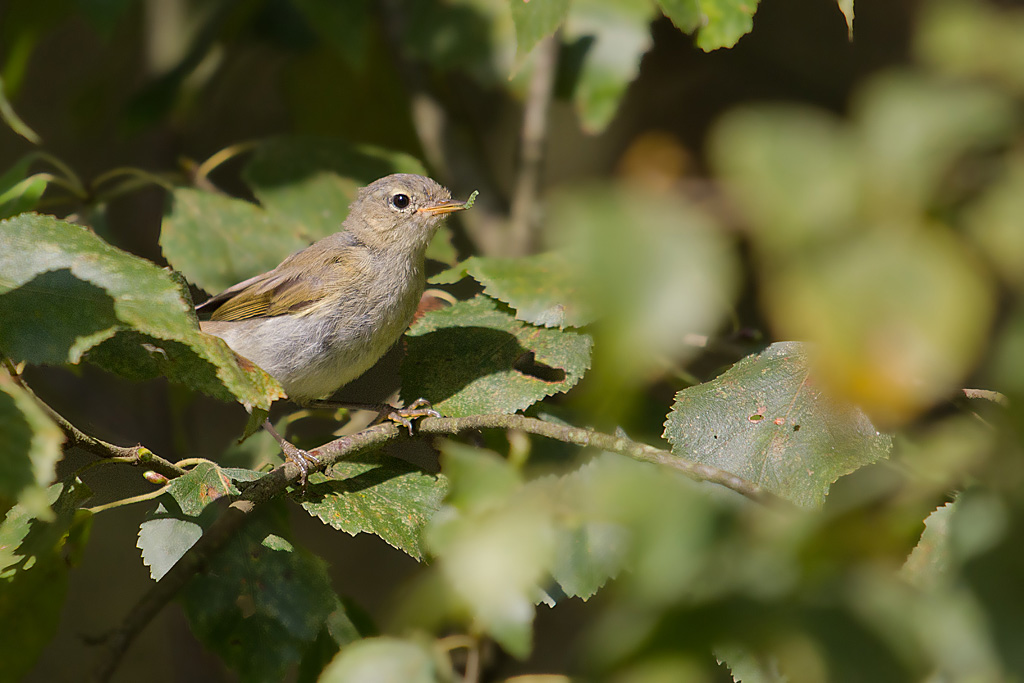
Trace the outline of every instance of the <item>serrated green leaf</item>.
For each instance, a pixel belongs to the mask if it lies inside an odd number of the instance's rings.
[[[438,509],[447,490],[447,482],[444,477],[426,474],[408,462],[373,453],[354,460],[336,463],[330,470],[328,476],[318,473],[310,475],[306,494],[300,502],[305,510],[335,528],[353,535],[362,532],[373,533],[391,545],[418,559],[422,558],[420,539],[422,528]]]
[[[141,523],[137,545],[140,550],[144,564],[149,567],[152,580],[157,581],[198,541],[208,520],[203,514],[209,504],[226,495],[238,495],[239,491],[233,484],[233,480],[249,481],[261,475],[247,470],[222,468],[213,462],[201,463],[184,475],[173,480],[168,487],[154,517]]]
[[[265,512],[246,525],[225,547],[210,560],[204,572],[197,574],[181,592],[180,599],[192,631],[205,646],[214,652],[245,681],[280,681],[285,679],[315,642],[331,614],[342,607],[331,587],[325,563],[310,552],[287,541],[278,533],[282,524],[272,521]]]
[[[6,681],[18,681],[31,669],[41,652],[51,641],[57,629],[67,589],[67,578],[70,562],[65,556],[66,551],[85,544],[90,529],[91,515],[77,509],[91,494],[87,486],[76,480],[51,486],[47,492],[47,501],[52,504],[52,521],[43,521],[18,504],[12,508],[0,526],[0,623],[20,625],[0,639],[0,656],[4,669],[0,677]],[[78,552],[69,555],[73,559]]]
[[[390,637],[378,637],[362,640],[343,649],[324,670],[319,679],[319,683],[361,683],[369,680],[375,683],[440,683],[449,679],[438,671],[435,658],[430,650],[417,642]]]
[[[266,408],[274,400],[284,395],[279,385],[263,371],[238,359],[220,340],[200,333],[193,312],[176,279],[154,264],[114,248],[83,227],[43,215],[25,214],[0,222],[0,316],[6,323],[0,327],[0,351],[15,359],[44,364],[78,363],[88,351],[90,361],[130,378],[143,379],[160,375],[223,400]]]
[[[956,509],[956,502],[940,506],[925,519],[925,528],[918,543],[908,557],[901,570],[901,575],[912,584],[923,589],[932,589],[946,582],[952,567],[952,550],[949,537],[949,522]]]
[[[757,655],[744,646],[736,644],[716,645],[714,653],[719,662],[727,666],[730,670],[733,680],[738,683],[789,683],[789,677],[779,671],[779,663],[773,658],[765,658]]]
[[[700,27],[706,18],[701,9],[701,0],[658,0],[658,4],[663,12],[678,29],[686,33],[692,33]]]
[[[559,528],[555,544],[555,556],[551,569],[552,576],[567,596],[580,598],[585,601],[594,595],[623,568],[628,544],[628,534],[622,526],[597,522],[580,522],[575,525]]]
[[[339,231],[359,188],[387,175],[398,172],[425,175],[426,171],[420,162],[406,154],[363,145],[356,145],[337,139],[310,137],[283,137],[269,140],[259,146],[244,171],[243,176],[275,225],[283,226],[310,242]],[[278,254],[277,259],[266,270],[275,266],[291,251]],[[245,276],[257,275],[261,270]]]
[[[578,271],[579,265],[565,252],[550,252],[518,259],[505,259],[482,257],[471,257],[458,265],[431,278],[431,283],[444,284],[454,283],[467,274],[483,285],[486,294],[507,304],[516,310],[516,318],[537,325],[549,327],[579,327],[594,321],[596,316],[589,299],[582,294],[583,282]]]
[[[4,455],[0,460],[0,514],[6,513],[17,500],[33,516],[45,518],[50,514],[49,503],[46,499],[45,488],[55,477],[55,467],[62,455],[63,433],[28,392],[19,387],[9,375],[0,371],[0,432],[3,436]]]
[[[430,312],[417,321],[407,335],[407,353],[402,370],[402,395],[406,402],[421,397],[430,401],[434,408],[449,416],[489,413],[511,413],[525,408],[547,396],[566,391],[576,384],[589,366],[591,345],[590,336],[572,332],[536,327],[516,320],[496,302],[483,295],[445,309]]]
[[[760,0],[701,0],[701,8],[707,19],[697,35],[697,45],[706,52],[721,48],[734,46],[739,39],[753,29],[753,18]]]
[[[509,0],[513,20],[515,25],[516,37],[516,68],[520,67],[534,47],[544,38],[553,34],[565,20],[570,6],[569,0],[549,0],[541,2],[525,2],[521,0]]]
[[[802,343],[775,343],[762,353],[745,358],[715,380],[680,391],[665,424],[665,435],[676,455],[724,469],[804,507],[820,507],[832,483],[841,476],[887,456],[891,447],[891,436],[878,432],[864,413],[852,405],[840,403],[825,395],[811,372],[809,353]]]
[[[190,281],[211,293],[217,293],[236,283],[274,268],[288,255],[307,246],[311,241],[295,223],[282,221],[253,203],[193,188],[176,188],[171,195],[170,203],[161,228],[160,245],[167,261]]]
[[[208,505],[220,498],[230,495],[239,495],[239,490],[233,484],[228,472],[211,461],[199,464],[184,475],[174,479],[168,487],[168,493],[177,503],[184,515],[198,517]]]
[[[688,33],[696,33],[696,40],[698,47],[707,52],[722,48],[732,48],[740,38],[752,30],[753,19],[759,0],[658,0],[659,5],[666,16],[682,31]]]
[[[653,16],[651,4],[632,0],[574,0],[565,27],[566,39],[574,43],[574,49],[582,54],[581,65],[575,79],[573,95],[584,129],[593,134],[605,129],[616,113],[628,86],[638,75],[641,56],[649,49],[652,43],[649,26]]]
[[[171,517],[160,517],[147,520],[141,523],[136,546],[140,550],[143,564],[149,567],[151,579],[158,582],[190,548],[201,538],[203,530],[199,523],[191,520]]]

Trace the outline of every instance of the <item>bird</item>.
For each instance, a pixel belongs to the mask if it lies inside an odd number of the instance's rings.
[[[425,287],[424,264],[426,248],[447,214],[471,207],[475,194],[466,202],[453,201],[450,191],[432,179],[416,174],[397,173],[381,178],[358,190],[340,230],[285,258],[276,268],[231,286],[196,307],[202,332],[219,337],[238,355],[258,365],[279,382],[290,400],[304,406],[325,405],[324,399],[368,370],[397,342],[412,321]],[[264,426],[280,444],[287,458],[298,465],[304,485],[309,467],[317,463],[316,457],[287,442],[267,420]],[[394,410],[386,416],[411,428],[410,418],[436,414],[425,401],[416,401],[405,410]]]

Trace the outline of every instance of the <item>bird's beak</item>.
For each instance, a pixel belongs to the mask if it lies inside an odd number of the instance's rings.
[[[427,213],[433,215],[441,215],[450,213],[468,208],[467,203],[450,199],[443,200],[434,205],[422,207],[417,210],[418,213]]]

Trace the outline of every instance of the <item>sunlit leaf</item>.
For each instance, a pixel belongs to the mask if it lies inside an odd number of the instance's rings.
[[[137,545],[141,553],[143,563],[150,568],[151,579],[158,581],[201,537],[204,526],[209,523],[209,515],[202,517],[202,513],[210,503],[227,495],[237,495],[239,491],[232,482],[232,477],[246,481],[258,476],[255,472],[222,468],[211,462],[198,465],[184,475],[172,481],[152,518],[141,523]]]
[[[949,534],[949,518],[955,513],[955,503],[949,503],[940,507],[925,519],[925,529],[918,544],[913,549],[902,569],[902,575],[913,584],[922,588],[929,588],[947,582],[952,568]]]
[[[454,416],[499,412],[510,413],[523,409],[547,396],[566,391],[576,384],[589,366],[591,341],[589,336],[572,332],[538,327],[518,321],[495,301],[482,295],[445,309],[430,312],[418,320],[407,334],[407,355],[403,363],[402,397],[407,401],[424,398],[445,415]]]
[[[372,681],[376,683],[438,683],[450,679],[438,670],[437,661],[430,650],[415,641],[389,637],[379,637],[363,640],[343,649],[325,669],[318,680],[322,683],[355,683],[361,681]]]
[[[565,27],[565,37],[576,54],[569,62],[580,64],[573,89],[573,99],[579,111],[582,125],[588,132],[599,133],[611,122],[628,87],[638,74],[640,58],[652,45],[649,24],[653,17],[651,4],[629,0],[574,0]]]
[[[452,593],[466,606],[476,623],[512,654],[521,658],[530,654],[535,597],[540,581],[551,561],[555,532],[549,507],[542,498],[528,501],[520,494],[521,488],[508,486],[515,480],[513,472],[501,477],[494,474],[512,466],[490,454],[463,447],[442,448],[442,470],[459,488],[453,488],[451,501],[433,519],[425,534],[425,541],[431,553],[437,557],[437,566]],[[473,490],[479,484],[484,493],[468,494],[460,489]],[[482,467],[476,458],[484,458],[487,465]]]
[[[176,188],[173,193],[168,211],[161,228],[160,243],[165,259],[191,282],[214,294],[236,283],[274,268],[288,255],[305,247],[311,242],[295,224],[285,224],[253,203],[191,188]]]
[[[855,15],[854,8],[854,0],[837,0],[838,5],[840,10],[843,14],[847,24],[848,30],[848,36],[852,41]]]
[[[162,376],[218,398],[264,408],[283,394],[278,384],[257,367],[243,364],[220,340],[199,333],[195,317],[178,280],[151,263],[110,246],[83,227],[43,215],[26,214],[0,222],[0,317],[6,321],[0,328],[0,350],[15,359],[47,364],[78,363],[88,351],[90,361],[134,380]]]
[[[458,265],[433,277],[430,282],[440,284],[452,284],[468,274],[483,285],[486,294],[507,304],[516,310],[516,318],[537,325],[552,327],[578,327],[593,322],[595,315],[591,301],[581,292],[582,282],[579,272],[579,264],[572,261],[571,255],[561,252],[550,252],[529,257],[510,259],[471,257]]]
[[[808,349],[797,343],[776,343],[759,355],[743,359],[715,380],[680,391],[667,420],[664,435],[672,444],[675,455],[724,469],[805,507],[818,507],[823,503],[831,484],[841,476],[887,456],[892,444],[890,436],[878,432],[863,411],[828,396],[814,375]]]
[[[758,0],[658,0],[661,9],[680,30],[689,33],[696,32],[696,40],[698,47],[707,52],[717,49],[733,47],[740,38],[751,31],[753,26],[753,16],[757,8]]]
[[[310,475],[306,494],[300,502],[305,510],[335,528],[353,535],[363,532],[376,534],[388,543],[417,559],[422,557],[420,538],[423,527],[438,509],[447,489],[447,480],[442,476],[426,474],[408,462],[373,453],[334,464],[326,476],[318,473]]]

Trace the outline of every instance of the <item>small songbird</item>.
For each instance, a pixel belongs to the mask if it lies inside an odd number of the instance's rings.
[[[341,230],[290,256],[272,270],[232,286],[197,307],[202,331],[222,338],[234,352],[255,363],[280,382],[290,399],[302,405],[312,405],[364,373],[392,347],[411,323],[424,289],[424,253],[446,214],[469,207],[472,203],[452,201],[450,192],[432,179],[414,174],[392,174],[359,190]],[[268,423],[267,427],[305,476],[311,456],[281,438]]]

